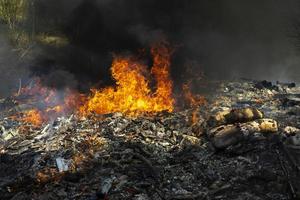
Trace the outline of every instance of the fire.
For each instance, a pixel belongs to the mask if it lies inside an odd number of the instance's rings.
[[[109,87],[102,89],[91,89],[92,94],[88,98],[86,103],[80,109],[81,113],[85,115],[92,113],[103,114],[119,112],[129,115],[136,115],[144,113],[153,113],[163,111],[173,111],[174,107],[174,100],[172,97],[172,92],[173,84],[170,78],[170,61],[172,52],[166,42],[162,42],[157,44],[150,50],[153,57],[153,64],[151,72],[156,81],[156,87],[154,92],[152,92],[149,83],[150,81],[144,76],[147,72],[147,67],[132,57],[128,57],[116,56],[113,61],[111,69],[112,75],[116,82],[116,87]]]
[[[190,88],[191,82],[189,82],[185,84],[184,83],[182,87],[183,91],[184,97],[189,104],[189,106],[193,108],[201,106],[201,105],[205,105],[207,102],[205,98],[205,97],[202,96],[198,94],[194,94],[192,93]]]
[[[202,106],[207,104],[207,101],[205,97],[199,94],[193,94],[191,88],[192,82],[191,80],[186,83],[182,85],[183,95],[184,98],[189,107],[193,109],[190,117],[191,123],[192,125],[196,125],[199,121],[200,117],[199,116],[199,108]]]
[[[22,121],[30,123],[36,126],[41,126],[45,121],[49,121],[65,114],[69,114],[72,112],[80,114],[80,116],[85,116],[92,113],[103,114],[119,112],[127,115],[134,116],[145,113],[154,113],[162,111],[173,111],[174,107],[174,101],[172,94],[173,83],[170,77],[170,62],[172,51],[167,42],[159,42],[150,50],[153,57],[153,65],[150,72],[146,66],[133,57],[115,56],[111,69],[112,75],[116,83],[115,87],[109,87],[101,89],[91,89],[91,95],[87,97],[79,94],[68,89],[62,92],[55,89],[49,88],[42,85],[39,80],[36,80],[34,85],[22,88],[18,95],[27,97],[27,101],[32,102],[35,108],[31,110],[23,112],[23,116]],[[150,86],[150,78],[145,76],[150,73],[155,80],[156,86],[153,91]],[[18,102],[21,103],[29,103],[27,102]]]
[[[31,105],[35,107],[34,109],[23,111],[22,117],[20,121],[26,122],[38,127],[42,125],[43,123],[54,119],[65,114],[69,114],[79,107],[79,101],[81,100],[81,96],[77,93],[68,89],[59,92],[55,89],[50,88],[46,87],[41,84],[39,79],[36,79],[33,86],[29,86],[22,88],[20,92],[16,98],[19,99],[19,104],[23,104],[23,103]]]
[[[24,118],[23,116],[22,121],[31,123],[32,124],[35,126],[41,126],[44,120],[42,114],[39,110],[35,109],[31,109],[33,110],[26,111],[24,114]]]
[[[74,113],[81,117],[90,115],[94,113],[99,114],[104,114],[120,112],[128,116],[136,116],[144,114],[152,114],[164,111],[173,112],[175,101],[172,94],[173,90],[173,83],[170,76],[170,62],[173,51],[167,42],[158,42],[151,49],[151,53],[153,60],[153,64],[150,70],[146,65],[133,56],[115,56],[112,63],[111,70],[112,76],[115,81],[115,86],[112,86],[99,89],[93,88],[89,96],[80,94],[69,89],[59,91],[53,88],[49,88],[42,85],[39,80],[35,80],[35,83],[21,89],[16,96],[20,104],[28,104],[34,106],[34,109],[27,111],[23,111],[22,121],[30,123],[36,126],[40,126],[44,123],[55,119],[64,115]],[[191,81],[183,86],[183,98],[188,101],[190,107],[195,108],[206,103],[205,98],[199,95],[193,95],[190,88]],[[196,121],[197,116],[193,116],[193,121]]]

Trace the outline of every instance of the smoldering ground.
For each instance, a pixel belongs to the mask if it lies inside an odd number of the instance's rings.
[[[84,90],[98,83],[102,85],[112,84],[109,68],[112,60],[112,53],[121,53],[128,52],[135,54],[138,49],[148,49],[152,42],[163,37],[168,39],[176,48],[172,61],[172,76],[176,84],[180,85],[187,77],[182,75],[187,69],[187,63],[194,62],[194,74],[203,71],[207,78],[226,79],[236,77],[288,81],[299,81],[298,73],[299,73],[300,56],[295,47],[295,41],[289,37],[292,30],[292,21],[298,17],[299,6],[296,0],[281,1],[277,0],[247,0],[243,1],[235,0],[192,0],[188,1],[174,0],[159,1],[155,0],[147,0],[143,1],[135,0],[128,1],[124,0],[54,0],[43,0],[35,2],[36,32],[55,32],[56,29],[62,32],[69,39],[69,45],[59,48],[46,46],[42,46],[31,68],[31,74],[50,78],[44,82],[51,85],[64,85],[70,83]],[[146,59],[151,67],[151,57],[147,56]],[[60,76],[55,76],[56,71]]]

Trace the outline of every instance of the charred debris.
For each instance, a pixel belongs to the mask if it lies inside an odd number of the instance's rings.
[[[277,79],[280,74],[284,74],[288,80],[297,80],[299,60],[285,35],[286,18],[292,17],[298,12],[294,1],[223,1],[184,1],[180,0],[162,1],[140,1],[54,0],[0,0],[0,96],[0,199],[23,200],[31,199],[46,200],[74,199],[91,200],[187,200],[191,199],[216,200],[279,200],[300,199],[300,123],[300,86],[296,84],[243,79],[228,81],[234,76],[261,79],[266,75],[271,79]],[[214,92],[202,96],[193,94],[192,90],[201,88]],[[182,99],[188,99],[189,103],[177,110],[175,103],[180,104]],[[204,72],[211,81],[201,80]],[[175,99],[178,92],[181,96]]]
[[[299,115],[300,109],[300,87],[293,84],[273,83],[243,80],[214,83],[217,89],[216,93],[207,97],[208,105],[170,113],[164,112],[151,116],[127,117],[119,113],[104,115],[94,115],[84,119],[71,115],[60,117],[39,127],[23,121],[17,121],[10,117],[21,109],[29,109],[24,105],[17,104],[13,98],[1,99],[0,142],[0,199],[134,199],[139,200],[158,199],[299,199],[299,178],[300,163],[299,159],[300,137]]]

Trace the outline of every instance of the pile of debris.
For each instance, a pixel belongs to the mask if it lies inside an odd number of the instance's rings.
[[[220,82],[216,94],[208,96],[209,106],[172,113],[161,113],[154,116],[126,117],[119,113],[108,115],[94,115],[84,119],[74,115],[58,118],[54,121],[39,128],[26,123],[14,120],[2,113],[0,123],[0,199],[130,199],[142,200],[153,199],[271,199],[289,199],[299,197],[297,190],[299,166],[300,132],[299,116],[297,113],[300,108],[300,94],[300,88],[290,84],[265,84],[253,81]],[[1,107],[4,113],[11,108],[8,100],[3,100]]]
[[[216,115],[211,117],[208,122],[210,125],[217,126],[208,131],[208,135],[210,138],[214,146],[221,149],[238,143],[243,140],[247,139],[249,137],[255,138],[260,137],[262,133],[277,133],[278,129],[277,122],[272,119],[263,119],[263,113],[255,108],[246,108],[242,109],[227,110],[222,112],[217,113]]]

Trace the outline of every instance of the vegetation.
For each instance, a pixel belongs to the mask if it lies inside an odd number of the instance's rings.
[[[29,44],[31,40],[31,37],[27,30],[23,28],[26,21],[28,17],[28,12],[29,4],[31,0],[0,0],[0,22],[3,24],[7,25],[7,30],[8,36],[13,45],[18,49],[23,50],[21,49],[26,49]],[[6,30],[1,30],[4,31]]]
[[[0,18],[3,22],[7,23],[10,29],[15,29],[18,23],[19,23],[25,20],[27,15],[28,1],[29,0],[0,0]]]
[[[40,33],[36,36],[35,40],[41,44],[56,47],[62,47],[68,44],[69,41],[67,37],[61,34],[57,33],[51,33],[53,34],[47,33]]]
[[[64,46],[68,43],[68,39],[57,29],[56,24],[52,23],[53,19],[48,16],[44,16],[44,13],[39,12],[39,8],[42,7],[40,2],[35,0],[0,0],[0,24],[4,24],[6,26],[6,30],[0,30],[3,31],[7,31],[7,35],[15,48],[20,51],[20,54],[23,55],[25,50],[27,55],[29,49],[33,47],[36,43],[43,45],[54,47],[60,47]],[[39,20],[39,26],[37,26],[37,17]],[[39,14],[39,17],[35,16]]]

